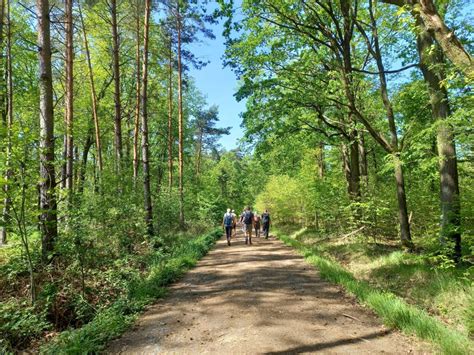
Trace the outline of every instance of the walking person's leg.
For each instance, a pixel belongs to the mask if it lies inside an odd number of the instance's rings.
[[[263,231],[265,239],[268,239],[269,229],[269,223],[264,223],[263,226]]]
[[[230,242],[232,230],[232,226],[227,226],[225,227],[226,231],[226,235],[227,243],[230,247]]]

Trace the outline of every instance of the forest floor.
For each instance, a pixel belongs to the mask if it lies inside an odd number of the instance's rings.
[[[359,304],[339,287],[322,280],[315,269],[305,262],[304,258],[276,239],[253,238],[253,245],[245,245],[242,232],[240,231],[229,248],[223,237],[207,256],[179,282],[171,286],[168,296],[149,308],[130,331],[108,345],[107,353],[138,353],[142,354],[163,353],[277,354],[298,353],[352,353],[421,354],[430,353],[430,347],[383,326],[382,322],[370,311]]]

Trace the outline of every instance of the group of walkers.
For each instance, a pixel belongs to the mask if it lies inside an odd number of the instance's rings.
[[[223,226],[226,232],[227,243],[230,247],[232,236],[236,237],[237,229],[237,223],[241,224],[245,237],[245,244],[252,244],[252,237],[253,229],[255,232],[255,236],[260,238],[261,232],[261,228],[265,239],[268,239],[271,221],[269,212],[266,209],[260,216],[257,211],[253,212],[250,206],[247,206],[241,214],[237,222],[237,216],[234,210],[228,209],[223,218]]]

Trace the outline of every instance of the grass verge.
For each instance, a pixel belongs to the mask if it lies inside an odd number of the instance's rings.
[[[341,285],[348,291],[356,296],[358,300],[376,312],[382,319],[387,326],[398,328],[406,334],[415,335],[434,344],[445,354],[470,354],[474,344],[464,335],[452,329],[447,328],[444,324],[417,307],[407,304],[404,300],[389,292],[375,289],[366,281],[357,280],[352,274],[336,262],[320,256],[317,251],[301,242],[281,233],[278,238],[288,245],[293,247],[304,256],[308,262],[319,269],[322,278]]]
[[[149,270],[145,277],[134,281],[129,285],[129,291],[126,296],[118,299],[109,307],[97,313],[93,320],[79,329],[69,330],[62,332],[50,342],[42,346],[40,350],[40,354],[80,354],[97,353],[104,349],[107,343],[121,334],[128,329],[145,306],[166,294],[166,286],[178,279],[209,251],[216,241],[222,234],[221,228],[212,232],[185,242],[165,261],[150,265]]]

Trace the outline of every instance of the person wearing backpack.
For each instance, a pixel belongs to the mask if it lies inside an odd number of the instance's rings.
[[[227,243],[229,246],[231,245],[230,240],[232,235],[232,231],[233,225],[235,221],[235,216],[234,218],[231,212],[231,209],[227,209],[227,211],[224,215],[223,220],[223,227],[225,228]]]
[[[245,244],[252,244],[251,237],[252,239],[252,231],[254,223],[254,215],[252,212],[250,206],[246,207],[246,208],[242,217],[243,223],[245,227]]]
[[[262,219],[263,232],[265,239],[268,239],[269,235],[269,230],[271,222],[270,215],[267,209],[264,212],[261,217]]]

